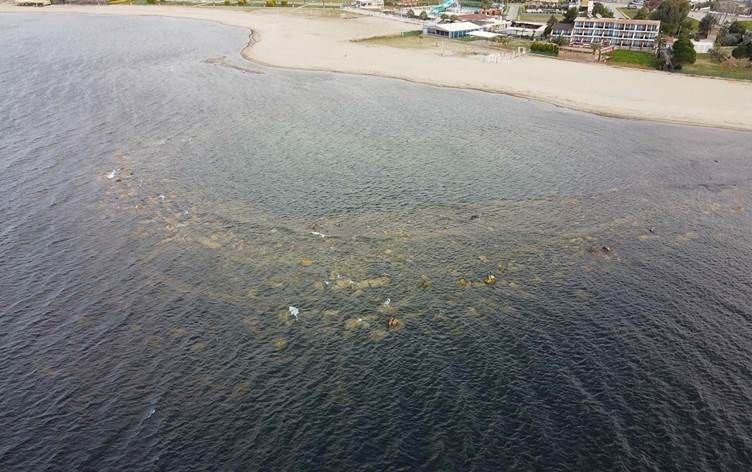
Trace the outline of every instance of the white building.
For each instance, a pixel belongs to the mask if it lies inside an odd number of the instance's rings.
[[[429,35],[451,38],[458,38],[466,36],[470,32],[483,30],[482,26],[469,22],[455,22],[453,23],[439,23],[426,25],[424,28],[423,33]]]
[[[714,41],[704,40],[695,41],[697,40],[692,40],[693,45],[695,49],[696,53],[708,53],[714,46]]]
[[[574,45],[587,44],[593,44],[610,45],[622,49],[651,50],[655,48],[660,28],[660,21],[652,20],[639,20],[608,18],[583,18],[579,17],[575,19],[571,35],[570,43]]]
[[[513,21],[510,26],[503,30],[504,35],[526,38],[537,38],[542,36],[546,28],[546,23],[531,22]]]

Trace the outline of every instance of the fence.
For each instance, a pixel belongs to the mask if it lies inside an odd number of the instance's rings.
[[[518,47],[516,51],[512,52],[496,53],[483,56],[483,62],[488,63],[492,63],[496,64],[501,63],[508,64],[513,60],[527,54],[527,49],[523,47]]]

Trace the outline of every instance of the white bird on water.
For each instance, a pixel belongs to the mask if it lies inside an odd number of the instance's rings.
[[[289,311],[290,315],[291,315],[295,317],[296,321],[300,319],[298,318],[299,310],[299,309],[293,306],[290,306],[288,307]]]
[[[117,169],[115,169],[110,172],[106,174],[105,175],[107,179],[113,179],[117,174]]]

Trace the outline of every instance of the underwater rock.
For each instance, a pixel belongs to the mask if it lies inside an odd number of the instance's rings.
[[[384,286],[389,284],[392,280],[387,276],[380,277],[363,280],[359,282],[353,284],[353,287],[359,290],[370,288],[375,288]]]
[[[583,302],[587,301],[590,297],[590,295],[586,290],[582,289],[576,289],[574,293],[575,297],[578,302]]]
[[[299,262],[299,263],[301,266],[306,267],[310,266],[314,264],[314,260],[307,258],[302,258]]]
[[[338,278],[338,279],[334,281],[333,286],[334,289],[347,289],[352,288],[355,283],[354,281],[348,278]]]
[[[457,280],[457,284],[463,289],[468,287],[471,286],[471,282],[467,279],[463,277],[461,277]]]
[[[341,310],[333,309],[326,309],[328,310],[324,310],[322,313],[324,317],[334,317],[339,315],[340,311]]]
[[[507,270],[510,272],[516,272],[520,270],[520,266],[514,261],[510,261],[507,265]]]
[[[288,345],[288,341],[283,338],[279,337],[274,339],[272,343],[277,351],[281,351],[285,349]]]
[[[344,325],[346,330],[351,330],[370,327],[369,321],[372,317],[360,317],[358,318],[353,318],[346,320]]]
[[[241,399],[245,396],[250,392],[250,385],[243,383],[235,385],[230,395],[230,400],[236,401]]]
[[[187,330],[183,328],[174,328],[169,330],[169,332],[170,336],[175,337],[183,337],[187,332]]]
[[[280,311],[277,315],[277,319],[282,323],[287,326],[289,326],[293,323],[290,317],[290,313],[289,309],[284,311]]]
[[[478,256],[478,258],[481,262],[485,263],[488,262],[488,258],[486,256],[480,255],[482,256]]]
[[[220,242],[210,238],[204,237],[196,237],[195,240],[199,243],[208,248],[213,249],[218,249],[222,247],[222,245]]]
[[[425,275],[421,275],[418,285],[420,288],[427,289],[431,287],[432,285],[431,279]]]
[[[379,341],[383,339],[388,334],[386,330],[382,329],[377,329],[373,331],[369,334],[369,338],[374,341]]]
[[[490,274],[485,277],[484,282],[487,285],[495,285],[496,283],[496,277],[492,274]]]

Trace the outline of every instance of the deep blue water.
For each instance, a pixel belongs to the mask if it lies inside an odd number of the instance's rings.
[[[553,470],[749,470],[752,466],[752,232],[752,134],[599,117],[500,95],[423,86],[385,79],[270,69],[244,62],[237,53],[247,39],[247,31],[190,20],[0,14],[0,455],[0,470]],[[390,315],[401,321],[399,329],[386,329]]]

